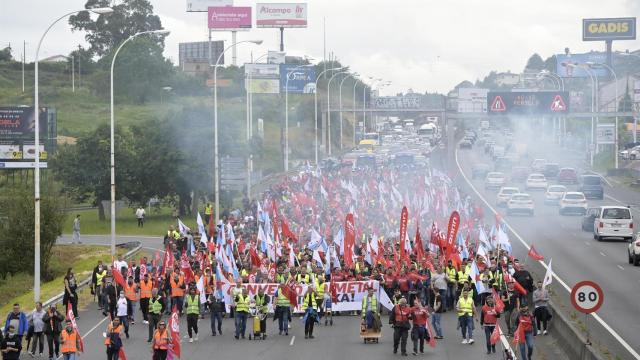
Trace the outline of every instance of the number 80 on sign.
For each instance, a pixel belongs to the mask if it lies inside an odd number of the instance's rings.
[[[602,289],[595,283],[591,281],[581,281],[572,288],[571,295],[571,301],[576,310],[583,313],[588,314],[598,311],[602,305],[604,297]]]

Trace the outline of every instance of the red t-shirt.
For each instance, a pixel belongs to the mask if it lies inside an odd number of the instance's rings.
[[[405,277],[400,277],[397,279],[399,286],[399,288],[401,292],[408,292],[409,290],[409,283],[407,278]]]
[[[491,325],[496,324],[497,320],[497,314],[496,309],[485,304],[482,308],[483,316],[483,321],[485,324],[489,324]]]
[[[418,307],[414,306],[412,309],[413,319],[414,326],[426,326],[427,321],[428,317],[428,313],[426,309],[423,307]]]

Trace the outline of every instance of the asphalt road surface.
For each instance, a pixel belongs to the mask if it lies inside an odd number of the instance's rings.
[[[627,263],[627,243],[619,240],[595,241],[591,232],[581,231],[581,216],[559,216],[557,206],[544,205],[544,192],[530,192],[535,202],[535,217],[514,215],[506,216],[506,209],[495,207],[497,191],[484,190],[483,179],[471,180],[474,187],[485,200],[504,217],[506,221],[526,243],[534,246],[538,252],[545,256],[545,263],[553,257],[553,270],[570,287],[582,280],[593,280],[604,289],[604,304],[597,314],[625,340],[636,352],[640,352],[640,326],[635,315],[640,313],[640,304],[637,300],[637,295],[640,288],[640,268]],[[551,144],[543,144],[534,149],[529,143],[530,154],[527,166],[535,158],[542,158],[559,163],[561,167],[570,166],[581,168],[583,156],[574,152],[567,152]],[[588,200],[589,206],[610,205],[629,205],[640,204],[640,194],[611,181],[611,186],[605,186],[605,200]],[[471,150],[457,150],[458,163],[470,181],[473,163],[483,163],[492,164],[489,156],[484,154],[484,149],[480,146]],[[636,230],[640,216],[636,208],[632,207]],[[554,287],[569,299],[568,295],[554,279]],[[510,238],[514,246],[521,247],[515,235],[511,234]],[[517,186],[524,192],[524,183],[509,183],[505,186]],[[624,354],[624,350],[619,349],[619,354]],[[458,182],[465,181],[459,176]],[[621,358],[627,358],[632,355],[626,355]],[[568,186],[570,191],[575,187]]]

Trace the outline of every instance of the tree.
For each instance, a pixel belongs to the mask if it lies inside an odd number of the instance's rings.
[[[70,17],[69,22],[73,30],[84,31],[88,34],[84,37],[90,45],[91,52],[101,57],[107,55],[129,37],[139,32],[162,29],[162,25],[159,17],[153,14],[153,7],[149,0],[124,0],[118,5],[112,5],[112,0],[87,0],[84,8],[111,7],[115,11],[111,13],[97,16],[96,20],[92,20],[90,12],[84,11]],[[154,39],[155,43],[164,49],[164,35],[145,35]]]
[[[555,73],[557,69],[557,63],[556,56],[554,55],[545,60],[544,65],[544,69],[550,72],[551,72]]]
[[[34,254],[34,207],[33,194],[29,188],[23,187],[13,187],[11,188],[2,188],[2,195],[0,199],[1,218],[0,225],[0,270],[0,278],[4,278],[8,275],[20,272],[33,272]],[[66,216],[65,209],[65,199],[56,189],[50,188],[44,190],[41,199],[41,232],[40,236],[41,256],[41,274],[44,281],[50,279],[49,272],[49,263],[51,256],[51,250],[57,239],[62,233],[62,229]]]
[[[525,68],[525,72],[539,71],[544,69],[545,67],[545,63],[541,57],[536,53],[534,53],[528,60]]]
[[[0,61],[9,62],[7,61],[12,61],[12,52],[10,47],[5,47],[4,49],[0,50]]]

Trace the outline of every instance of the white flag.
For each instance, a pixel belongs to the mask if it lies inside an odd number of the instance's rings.
[[[179,218],[178,221],[178,225],[179,231],[182,236],[186,236],[188,234],[186,233],[192,230],[184,224]]]
[[[543,282],[543,288],[545,288],[552,283],[553,276],[552,263],[552,259],[550,259],[547,270],[544,277]]]
[[[203,304],[206,302],[206,298],[204,286],[204,276],[200,276],[200,277],[196,285],[197,288],[200,293],[200,303]]]

